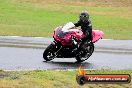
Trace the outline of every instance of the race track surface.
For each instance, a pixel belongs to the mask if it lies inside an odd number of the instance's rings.
[[[52,40],[51,38],[40,38],[22,37],[16,37],[4,36],[6,37],[1,36],[0,39],[0,69],[9,70],[24,70],[49,69],[76,69],[82,64],[85,69],[132,69],[132,40],[102,40],[96,43],[95,46],[95,51],[91,57],[86,61],[82,63],[76,63],[76,62],[75,58],[56,58],[53,60],[49,62],[44,61],[42,56],[44,50]]]

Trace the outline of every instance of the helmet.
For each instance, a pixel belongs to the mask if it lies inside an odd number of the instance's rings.
[[[87,21],[89,20],[89,15],[87,11],[82,11],[79,16],[80,21],[84,21],[82,22]]]

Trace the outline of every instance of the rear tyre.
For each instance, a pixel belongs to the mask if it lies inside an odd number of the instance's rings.
[[[81,60],[82,57],[78,55],[77,57],[76,55],[76,59],[78,63],[83,62],[83,60]]]
[[[89,46],[86,47],[87,52],[86,57],[87,59],[91,56],[94,51],[94,44],[92,43],[90,43]]]
[[[55,49],[56,49],[54,44],[50,44],[45,50],[43,54],[43,56],[44,60],[49,61],[53,60],[55,57]]]
[[[81,53],[80,51],[79,54],[76,57],[77,62],[82,62],[88,59],[92,54],[94,52],[94,44],[93,43],[85,44],[83,47],[85,47],[85,50],[87,50],[85,51],[86,54],[85,54],[85,56],[83,54],[85,53]],[[83,58],[83,57],[85,57]],[[83,52],[83,51],[82,52]],[[82,55],[83,55],[83,56]]]

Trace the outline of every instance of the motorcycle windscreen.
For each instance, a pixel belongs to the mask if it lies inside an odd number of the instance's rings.
[[[61,29],[57,29],[56,32],[56,36],[60,38],[64,38],[65,37],[67,33],[62,31]]]
[[[76,26],[71,22],[70,22],[66,24],[65,24],[62,29],[63,32],[68,32],[68,30]]]

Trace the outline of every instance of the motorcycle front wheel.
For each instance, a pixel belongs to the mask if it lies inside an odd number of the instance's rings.
[[[43,54],[43,56],[44,60],[49,61],[53,60],[55,57],[55,45],[54,44],[50,44],[45,50]]]

